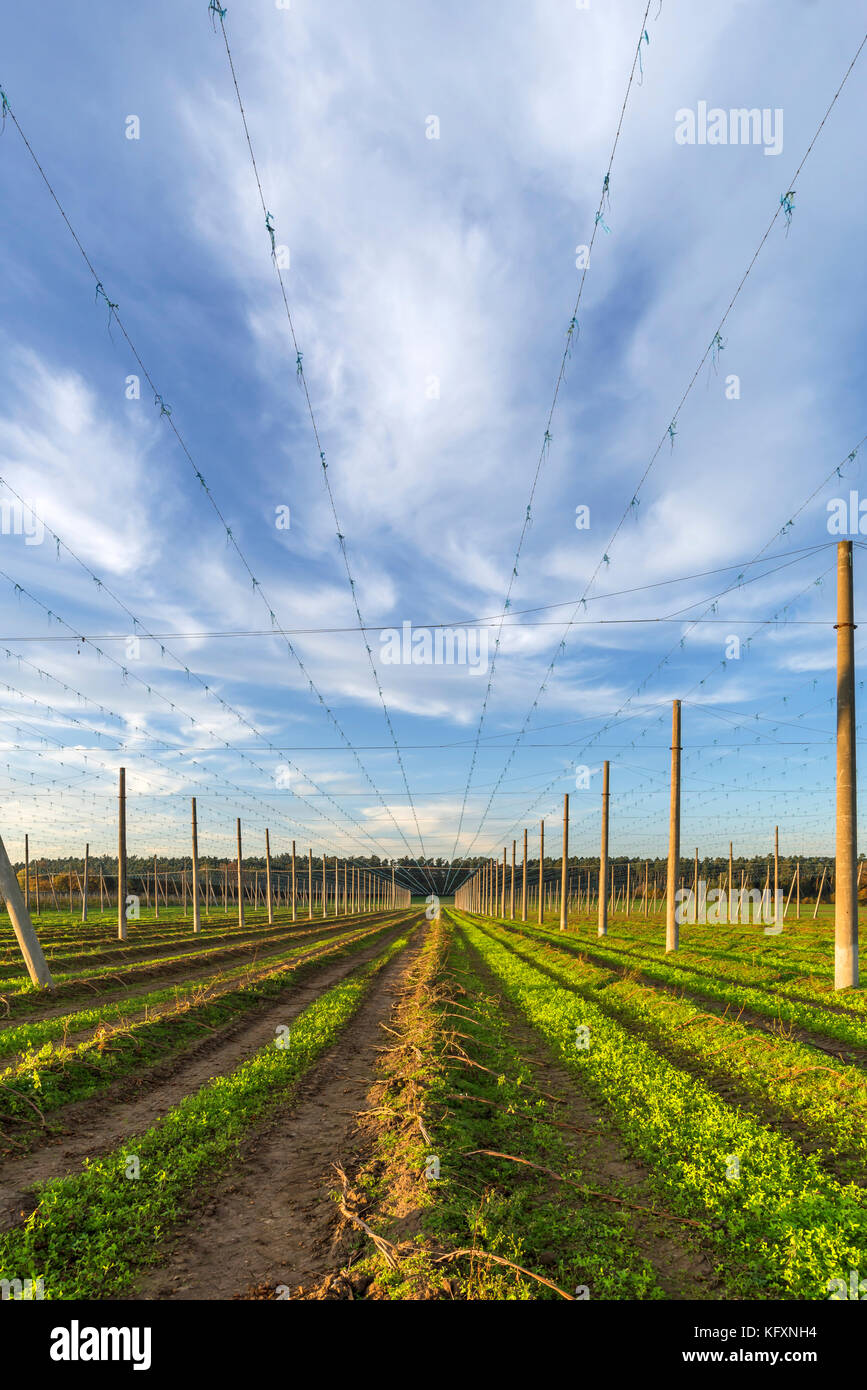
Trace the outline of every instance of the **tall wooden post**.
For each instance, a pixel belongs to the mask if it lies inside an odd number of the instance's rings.
[[[154,865],[153,869],[154,879],[154,891],[155,913],[155,919],[159,919],[159,884],[157,866],[157,856],[154,854]]]
[[[0,892],[4,897],[12,926],[26,965],[31,982],[47,989],[54,989],[53,980],[29,914],[16,876],[3,843],[0,838]]]
[[[88,904],[88,884],[89,862],[89,842],[85,848],[82,890],[82,922],[87,922]]]
[[[241,829],[241,819],[237,818],[236,825],[237,847],[237,885],[238,907],[238,922],[239,928],[244,928],[245,920],[243,896],[242,842]]]
[[[393,910],[396,906],[395,877],[395,868],[392,862],[391,869],[391,906]]]
[[[25,870],[24,893],[24,903],[26,911],[29,912],[30,906],[30,871],[29,848],[29,835],[25,833]]]
[[[568,920],[568,844],[569,822],[569,794],[565,793],[564,798],[561,881],[560,922],[560,931],[565,931]]]
[[[694,893],[693,916],[693,923],[697,924],[699,915],[699,852],[696,846],[694,860]]]
[[[681,800],[680,787],[681,765],[681,701],[676,699],[673,703],[671,761],[670,822],[667,874],[666,916],[666,952],[676,951],[679,947],[679,929],[676,917],[676,904],[677,880],[680,850],[680,816]]]
[[[511,878],[510,897],[510,919],[515,920],[515,900],[516,878],[516,840],[513,839],[512,848]]]
[[[308,851],[308,893],[309,897],[308,904],[308,920],[313,920],[313,865],[312,846]]]
[[[197,827],[197,807],[196,798],[192,797],[191,802],[192,821],[191,825],[192,833],[192,891],[193,928],[194,934],[200,934],[201,928],[199,897],[199,873]]]
[[[731,923],[733,919],[733,896],[734,892],[733,883],[733,843],[730,841],[729,856],[728,893],[728,922]]]
[[[127,940],[127,910],[126,906],[127,888],[126,827],[126,797],[125,768],[119,768],[118,814],[118,939]]]
[[[268,924],[272,926],[274,921],[273,908],[272,877],[270,842],[269,829],[266,828],[265,835],[266,857],[266,888],[267,902]]]
[[[523,832],[523,860],[522,883],[522,922],[526,923],[527,919],[528,867],[528,833],[526,828]]]
[[[856,988],[859,982],[858,942],[857,839],[856,754],[853,583],[853,549],[851,541],[840,541],[837,548],[837,766],[835,906],[835,989]]]
[[[775,927],[782,927],[782,919],[779,904],[779,829],[777,825],[775,829],[774,860],[774,919]]]
[[[601,833],[597,936],[607,936],[608,909],[609,828],[610,782],[610,766],[608,761],[603,761],[602,818]]]
[[[545,824],[544,819],[540,823],[540,844],[539,877],[538,902],[537,906],[538,912],[538,924],[542,927],[544,918],[544,852]]]
[[[291,869],[291,919],[293,923],[296,921],[296,853],[296,843],[293,839],[292,844]]]

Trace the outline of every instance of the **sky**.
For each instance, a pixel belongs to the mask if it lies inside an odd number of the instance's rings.
[[[611,853],[644,858],[666,853],[672,700],[683,701],[683,852],[768,854],[778,824],[782,853],[833,853],[836,545],[828,504],[867,491],[864,401],[865,182],[858,176],[867,114],[867,63],[861,6],[804,1],[506,0],[426,5],[409,0],[237,0],[213,17],[205,1],[74,7],[47,0],[7,10],[0,21],[0,84],[9,106],[0,140],[3,255],[0,259],[0,833],[15,861],[29,832],[33,856],[113,852],[118,767],[126,767],[130,852],[189,853],[190,796],[197,796],[201,852],[230,855],[238,815],[249,854],[289,848],[390,857],[497,855],[527,828],[535,854],[541,817],[555,839],[568,792],[573,853],[598,853],[602,761],[611,762]],[[867,592],[867,558],[854,522],[855,617]],[[767,113],[761,130],[728,116],[741,108]]]

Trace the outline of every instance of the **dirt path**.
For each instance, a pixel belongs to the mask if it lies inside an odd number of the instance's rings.
[[[330,1196],[336,1182],[332,1164],[345,1160],[357,1136],[355,1114],[363,1108],[374,1077],[375,1048],[382,1045],[385,1034],[379,1025],[389,1017],[404,977],[423,945],[417,933],[406,950],[379,975],[363,1005],[338,1043],[308,1074],[291,1109],[254,1139],[234,1175],[187,1228],[162,1267],[144,1275],[131,1297],[136,1299],[223,1300],[245,1295],[251,1288],[274,1290],[316,1284],[335,1268],[331,1247],[336,1227],[336,1208]]]
[[[378,953],[407,927],[406,921],[396,925],[392,933],[343,960],[325,964],[312,977],[294,985],[288,984],[284,994],[258,1011],[244,1015],[223,1029],[136,1075],[126,1077],[87,1100],[70,1104],[52,1115],[64,1123],[63,1131],[46,1132],[44,1144],[19,1158],[8,1159],[0,1165],[0,1230],[18,1222],[34,1208],[28,1189],[35,1183],[78,1170],[85,1158],[97,1156],[145,1131],[173,1106],[213,1078],[238,1066],[274,1037],[277,1025],[290,1023],[311,1001]]]

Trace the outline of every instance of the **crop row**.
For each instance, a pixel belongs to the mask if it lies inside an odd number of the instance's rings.
[[[253,983],[220,993],[218,998],[191,1002],[171,1010],[107,1030],[103,1025],[93,1037],[73,1047],[48,1044],[29,1051],[20,1062],[0,1073],[0,1118],[29,1119],[35,1110],[43,1114],[89,1096],[118,1079],[160,1060],[280,995],[291,984],[297,984],[321,967],[325,961],[334,962],[350,956],[369,940],[375,940],[390,928],[382,925],[371,931],[350,933],[323,944],[312,957],[306,955],[302,965],[280,965]],[[296,947],[292,955],[303,955],[310,947]]]
[[[0,1235],[0,1279],[44,1279],[46,1299],[112,1298],[126,1290],[140,1269],[159,1260],[164,1253],[166,1235],[190,1215],[198,1199],[237,1158],[240,1145],[276,1108],[289,1104],[301,1078],[334,1041],[359,1008],[375,975],[407,945],[409,931],[388,945],[374,961],[360,966],[346,979],[323,994],[297,1016],[289,1030],[228,1075],[219,1076],[172,1108],[160,1122],[130,1142],[89,1163],[81,1173],[50,1181],[36,1189],[38,1204],[27,1222]]]
[[[547,974],[461,915],[467,938],[497,976],[503,988],[590,1096],[602,1103],[633,1152],[652,1168],[654,1185],[673,1212],[700,1220],[719,1252],[722,1273],[735,1297],[826,1298],[828,1281],[860,1266],[867,1248],[867,1196],[855,1186],[834,1181],[814,1155],[804,1155],[793,1141],[726,1103],[695,1078],[659,1055],[647,1041],[628,1032],[599,1006],[570,987],[555,985]]]
[[[639,969],[643,977],[706,999],[751,1010],[771,1020],[801,1028],[817,1036],[831,1038],[858,1048],[867,1048],[867,1019],[816,1004],[796,1001],[780,997],[760,987],[715,979],[709,976],[697,976],[686,967],[667,958],[663,960],[643,959],[628,965],[616,948],[607,944],[607,938],[596,938],[587,942],[551,932],[520,928],[522,934],[555,940],[566,948],[591,960],[624,971]]]
[[[679,1066],[686,1067],[740,1103],[764,1118],[796,1128],[801,1143],[815,1150],[817,1143],[834,1161],[835,1172],[863,1182],[867,1176],[867,1077],[858,1069],[816,1051],[808,1044],[778,1036],[770,1038],[732,1016],[722,1017],[702,1011],[692,1003],[629,978],[612,977],[610,972],[564,949],[560,942],[524,946],[524,938],[496,932],[498,939],[543,968],[558,983],[571,987],[634,1033],[638,1033]]]

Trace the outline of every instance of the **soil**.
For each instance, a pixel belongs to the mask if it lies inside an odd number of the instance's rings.
[[[89,1099],[69,1105],[55,1113],[65,1127],[60,1131],[46,1131],[43,1146],[19,1157],[5,1160],[0,1168],[0,1229],[5,1229],[27,1217],[35,1204],[29,1190],[35,1183],[78,1171],[86,1158],[98,1156],[122,1144],[128,1144],[159,1120],[166,1111],[216,1076],[236,1068],[274,1037],[277,1025],[288,1023],[326,989],[338,983],[360,964],[377,956],[391,936],[385,936],[347,959],[324,965],[315,975],[297,985],[287,984],[285,993],[259,1010],[247,1013],[223,1029],[131,1077],[124,1078]],[[406,927],[403,922],[394,928],[395,938]]]
[[[337,1209],[331,1194],[339,1185],[333,1165],[346,1161],[352,1147],[358,1113],[374,1080],[375,1049],[383,1042],[382,1023],[389,1017],[403,980],[422,946],[419,935],[376,979],[360,1009],[339,1041],[307,1074],[292,1105],[251,1140],[236,1171],[185,1228],[181,1237],[170,1250],[165,1264],[141,1277],[130,1299],[222,1300],[237,1297],[301,1298],[336,1269],[332,1247],[338,1228]]]

